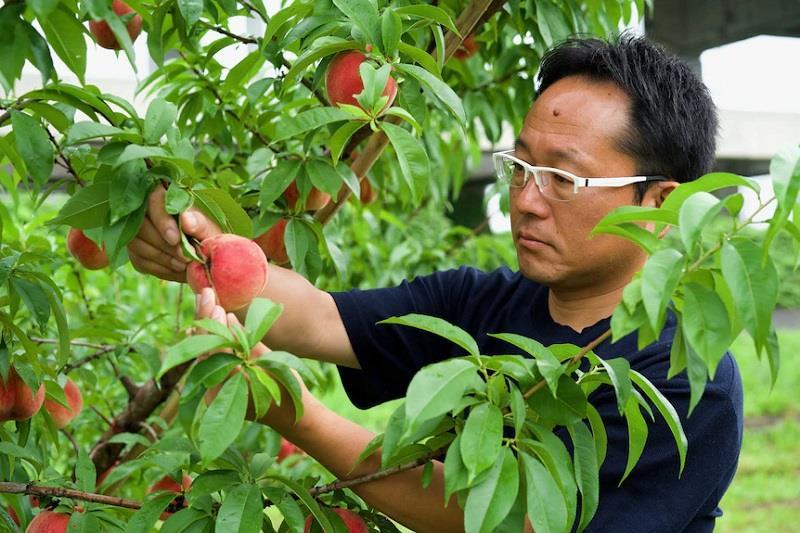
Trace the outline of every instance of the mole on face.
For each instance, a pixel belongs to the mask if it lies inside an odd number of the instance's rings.
[[[560,110],[558,109],[553,109],[552,114],[553,112],[553,116],[557,116],[556,117],[560,115]]]

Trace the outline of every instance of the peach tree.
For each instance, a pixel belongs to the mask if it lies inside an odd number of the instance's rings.
[[[425,219],[417,235],[430,238],[431,223],[441,225],[443,240],[406,252],[390,275],[405,277],[464,259],[490,265],[495,242],[443,222],[440,215],[462,188],[484,138],[498,142],[504,127],[517,131],[534,95],[533,74],[547,46],[573,32],[607,35],[645,10],[644,2],[540,0],[528,2],[295,1],[267,7],[259,0],[200,1],[10,0],[0,8],[0,187],[0,375],[3,381],[0,435],[0,492],[8,493],[0,524],[16,531],[36,516],[83,530],[150,530],[162,519],[162,530],[281,531],[303,529],[308,515],[327,532],[345,529],[347,507],[373,529],[392,531],[396,526],[345,489],[317,464],[294,453],[288,461],[275,431],[245,421],[248,401],[259,415],[279,398],[282,386],[298,401],[297,374],[310,386],[325,387],[330,371],[280,351],[251,361],[250,350],[280,314],[279,306],[258,298],[251,303],[243,328],[230,330],[202,320],[203,335],[190,335],[192,303],[182,287],[139,275],[128,266],[126,247],[140,229],[152,190],[163,186],[167,211],[174,216],[194,205],[229,233],[255,240],[271,261],[289,266],[324,288],[392,280],[380,271],[407,238],[412,218]],[[563,531],[587,525],[598,503],[597,473],[607,444],[603,424],[586,398],[596,387],[613,387],[630,431],[628,472],[635,465],[647,437],[647,417],[663,416],[672,429],[681,459],[687,450],[678,415],[658,391],[621,358],[602,360],[587,346],[542,346],[532,339],[496,332],[529,356],[481,354],[470,335],[436,318],[410,315],[387,320],[436,332],[463,348],[464,356],[425,368],[412,380],[407,398],[363,455],[380,452],[384,470],[423,467],[429,480],[433,460],[444,460],[446,492],[457,495],[468,531],[517,530],[527,514],[537,531]],[[626,208],[612,213],[595,230],[633,240],[652,255],[628,288],[604,338],[637,331],[643,345],[657,337],[669,308],[680,319],[670,374],[686,370],[692,384],[692,406],[732,338],[746,330],[777,375],[779,349],[770,323],[778,282],[770,254],[773,237],[787,231],[799,242],[800,155],[796,149],[776,156],[771,169],[775,184],[777,208],[765,231],[754,234],[750,218],[739,222],[740,193],[720,199],[711,192],[730,186],[758,188],[743,177],[716,173],[678,189],[661,209]],[[157,68],[139,84],[149,103],[143,110],[85,80],[88,47],[98,45],[118,50],[133,63],[137,36]],[[41,73],[41,87],[18,94],[17,83],[26,62]],[[200,244],[182,236],[184,253],[203,261]],[[552,430],[567,427],[576,451],[571,454]],[[56,57],[79,81],[67,84],[53,65]],[[253,20],[258,33],[240,34],[236,20]],[[234,49],[239,60],[229,66],[217,56]],[[733,215],[725,226],[707,224],[722,212]],[[672,241],[655,236],[665,226],[674,226]],[[67,247],[83,266],[103,269],[90,273],[64,252]]]

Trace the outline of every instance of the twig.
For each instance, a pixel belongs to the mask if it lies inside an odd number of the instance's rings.
[[[341,480],[310,489],[310,494],[315,497],[322,494],[385,478],[392,475],[419,467],[439,456],[443,453],[444,449],[437,449],[429,452],[416,460],[383,470],[348,480]]]
[[[85,186],[85,182],[80,178],[75,170],[72,165],[70,160],[64,153],[59,144],[49,129],[46,125],[43,129],[47,132],[48,136],[55,147],[58,153],[63,160],[69,173],[74,177],[76,181],[81,187]],[[91,319],[91,312],[88,313]],[[82,291],[82,285],[81,288]]]
[[[0,493],[15,494],[25,494],[37,496],[45,496],[65,498],[111,505],[121,507],[132,509],[139,509],[143,505],[138,501],[112,496],[59,487],[49,487],[40,485],[8,482],[0,482]]]
[[[113,428],[115,423],[111,420],[99,410],[96,406],[92,405],[90,405],[90,409],[98,415],[109,427]]]
[[[120,375],[119,379],[126,391],[128,395],[129,399],[135,397],[138,392],[139,387],[130,377],[125,375]]]
[[[92,343],[72,340],[68,343],[73,346],[85,347],[104,350],[107,349],[113,349],[116,347],[113,345],[109,345]],[[30,337],[30,340],[38,344],[58,344],[61,342],[57,339],[42,338],[34,337]]]

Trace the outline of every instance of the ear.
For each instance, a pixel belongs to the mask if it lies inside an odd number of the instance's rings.
[[[666,198],[679,184],[677,181],[662,181],[660,182],[656,182],[648,188],[643,197],[640,205],[644,207],[660,207]]]

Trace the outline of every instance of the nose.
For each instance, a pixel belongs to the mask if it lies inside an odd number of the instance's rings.
[[[549,213],[550,209],[550,205],[548,201],[542,194],[532,176],[522,189],[512,189],[510,200],[518,212],[532,215],[541,218],[545,218]]]

